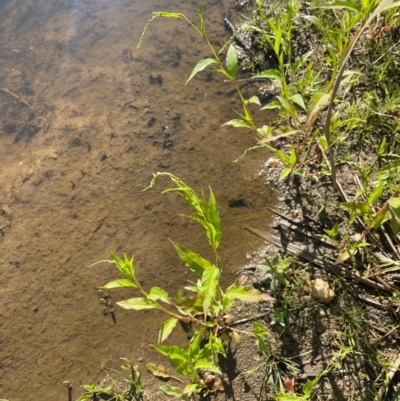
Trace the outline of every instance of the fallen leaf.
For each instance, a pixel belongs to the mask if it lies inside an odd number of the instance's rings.
[[[222,379],[218,379],[220,380],[215,381],[213,386],[211,390],[211,391],[216,392],[223,392],[225,391],[224,382]]]

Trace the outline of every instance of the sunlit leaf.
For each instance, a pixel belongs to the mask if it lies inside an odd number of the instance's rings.
[[[167,18],[174,18],[178,19],[182,17],[182,14],[180,13],[162,12],[152,12],[153,15],[155,15]]]
[[[132,281],[128,279],[117,279],[119,280],[112,281],[103,286],[103,288],[109,289],[113,288],[126,287],[132,287],[136,288],[137,287],[135,283]]]
[[[240,300],[246,302],[258,302],[269,301],[274,300],[274,298],[265,293],[263,293],[258,290],[254,288],[250,288],[241,286],[230,286],[224,294],[224,298],[231,299]]]
[[[261,106],[261,104],[259,98],[257,96],[253,96],[246,101],[249,103],[251,103],[256,104],[260,106]]]
[[[232,43],[229,47],[227,54],[226,63],[227,70],[229,74],[233,80],[236,79],[239,69],[237,56],[235,48]]]
[[[158,364],[150,363],[146,365],[147,370],[156,377],[165,379],[169,379],[172,377],[167,369],[163,366]]]
[[[196,370],[198,369],[215,373],[220,374],[222,374],[219,368],[217,367],[211,362],[205,359],[200,359],[195,362],[194,367]]]
[[[172,386],[168,384],[166,384],[159,387],[162,392],[166,395],[170,397],[177,398],[182,396],[182,390],[176,387]]]
[[[390,215],[390,220],[393,232],[396,237],[400,229],[400,198],[390,198],[387,202],[388,208]]]
[[[257,79],[261,78],[274,79],[283,80],[281,73],[277,70],[274,70],[270,69],[272,70],[267,70],[257,74],[251,77],[251,79]]]
[[[237,128],[246,128],[253,129],[250,123],[242,119],[232,119],[221,126],[231,125]]]
[[[306,108],[303,97],[302,98],[301,94],[296,94],[292,96],[290,98],[293,102],[299,106],[304,110],[306,110]]]
[[[217,288],[220,271],[217,267],[213,266],[209,266],[204,272],[202,278],[202,300],[204,316],[206,317],[209,311],[209,309],[217,293]]]
[[[117,302],[118,305],[125,309],[132,309],[137,310],[148,309],[152,309],[157,307],[153,302],[147,299],[143,298],[133,298],[126,300]]]
[[[172,367],[180,374],[187,375],[191,373],[191,370],[188,363],[189,359],[188,353],[182,348],[178,346],[170,345],[172,346],[158,345],[152,345],[158,352],[167,357]]]
[[[164,290],[158,287],[152,287],[147,297],[147,299],[153,301],[157,301],[159,300],[166,303],[170,303],[168,293]]]
[[[187,81],[185,85],[199,72],[203,70],[208,66],[217,62],[215,59],[210,58],[206,59],[200,60],[194,68]]]
[[[191,271],[195,273],[200,277],[202,276],[204,271],[208,266],[212,266],[212,263],[198,254],[183,246],[171,241],[175,248],[176,252],[183,262]]]
[[[163,322],[163,323],[159,332],[159,336],[158,341],[159,344],[166,340],[169,336],[175,327],[178,321],[178,319],[174,317],[172,317]]]
[[[373,204],[377,202],[381,197],[383,193],[384,186],[384,182],[382,180],[378,185],[374,192],[368,197],[368,203]]]

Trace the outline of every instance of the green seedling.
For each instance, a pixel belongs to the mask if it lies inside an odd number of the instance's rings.
[[[177,177],[169,173],[156,173],[149,187],[153,187],[159,177],[169,177],[175,185],[163,192],[177,192],[191,207],[196,214],[186,217],[198,223],[204,228],[208,242],[214,253],[214,261],[208,260],[191,250],[177,243],[172,243],[181,261],[197,278],[197,282],[185,287],[186,291],[193,294],[191,297],[180,292],[177,297],[170,296],[163,288],[153,287],[147,290],[141,285],[136,275],[134,264],[134,257],[129,258],[125,255],[121,258],[112,253],[110,263],[115,265],[123,277],[108,283],[103,288],[108,289],[126,287],[138,292],[140,296],[117,302],[120,307],[133,310],[156,309],[164,313],[168,317],[161,326],[158,338],[158,345],[152,345],[156,350],[168,358],[171,365],[177,372],[189,378],[190,382],[181,392],[169,385],[160,387],[165,394],[172,396],[181,396],[187,400],[193,393],[203,393],[209,391],[202,378],[209,372],[221,374],[218,365],[219,355],[225,355],[224,345],[219,335],[221,330],[225,325],[224,319],[236,300],[247,302],[264,302],[274,299],[270,296],[255,289],[235,284],[223,291],[219,283],[222,270],[218,249],[220,244],[222,231],[220,218],[215,197],[211,189],[208,201],[203,191],[199,197],[193,190]],[[177,346],[165,346],[160,344],[168,338],[179,321],[190,327],[193,336],[187,350]]]

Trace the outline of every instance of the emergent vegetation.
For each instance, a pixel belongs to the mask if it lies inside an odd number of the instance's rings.
[[[398,234],[400,230],[400,136],[400,81],[399,66],[400,32],[399,3],[392,0],[312,0],[307,4],[298,0],[287,0],[277,5],[269,6],[257,0],[252,18],[237,30],[221,50],[216,50],[207,36],[202,8],[198,9],[198,23],[193,22],[181,13],[156,12],[143,31],[138,47],[142,46],[148,26],[158,17],[183,19],[205,40],[211,56],[199,61],[188,78],[187,83],[207,67],[229,80],[237,91],[243,110],[223,125],[249,129],[258,136],[256,148],[267,148],[281,164],[280,180],[295,184],[297,180],[320,185],[329,179],[332,192],[342,199],[340,203],[323,198],[316,217],[333,211],[342,221],[331,221],[321,236],[334,248],[327,258],[331,270],[339,277],[346,277],[379,290],[386,303],[394,306],[390,311],[394,313],[400,290],[383,279],[384,275],[400,269],[400,256]],[[158,309],[168,316],[161,327],[155,349],[168,358],[172,367],[190,381],[183,389],[166,384],[160,387],[166,395],[188,399],[222,390],[226,385],[218,361],[226,354],[225,340],[232,338],[238,341],[241,331],[229,324],[229,312],[235,300],[261,302],[273,299],[264,292],[236,283],[223,291],[219,283],[222,268],[218,249],[221,239],[221,224],[215,198],[211,188],[208,202],[204,193],[199,196],[178,178],[170,173],[156,173],[150,186],[161,176],[168,176],[176,186],[164,192],[176,191],[193,209],[195,214],[187,217],[203,226],[215,260],[210,261],[181,245],[172,243],[180,259],[199,278],[187,286],[174,298],[158,286],[145,290],[135,275],[133,258],[111,254],[111,261],[124,277],[106,284],[104,288],[130,287],[141,296],[116,303],[126,309]],[[390,359],[375,345],[391,333],[370,344],[367,334],[372,328],[366,323],[359,305],[349,301],[348,286],[338,277],[334,282],[335,289],[343,294],[343,304],[333,307],[334,320],[341,329],[331,331],[327,335],[337,350],[322,369],[300,386],[294,383],[300,368],[292,359],[284,358],[278,349],[280,337],[272,339],[271,332],[260,322],[254,320],[252,332],[261,359],[258,365],[238,378],[246,379],[257,372],[264,372],[262,388],[258,400],[266,394],[276,400],[304,400],[315,399],[314,387],[329,373],[340,370],[349,358],[362,354],[366,364],[381,367],[381,374],[367,373],[368,388],[360,396],[352,394],[352,399],[385,399],[390,384],[400,364],[400,359]],[[258,267],[276,300],[273,310],[271,326],[280,328],[284,334],[292,315],[301,320],[319,313],[319,304],[311,302],[305,306],[299,294],[310,279],[294,259],[277,256]],[[248,80],[265,80],[270,83],[272,97],[253,96],[245,98],[239,84],[240,59],[235,42],[242,35],[250,35],[259,58],[245,67],[250,71]],[[179,321],[189,327],[190,339],[187,348],[162,345]],[[276,119],[257,127],[250,110],[251,103],[276,112]],[[354,177],[351,197],[343,188],[340,177],[344,171]],[[164,367],[152,364],[147,368],[157,377],[171,377]],[[351,290],[356,299],[375,304]],[[87,386],[87,398],[97,389]],[[393,389],[394,398],[399,390]]]

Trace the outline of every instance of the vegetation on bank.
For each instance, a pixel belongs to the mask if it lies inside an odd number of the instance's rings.
[[[390,306],[391,318],[396,317],[400,288],[389,282],[388,277],[400,269],[400,251],[398,235],[400,228],[400,108],[400,78],[398,57],[400,37],[400,20],[397,1],[389,0],[313,0],[308,4],[295,0],[287,0],[277,8],[269,7],[257,0],[251,19],[235,32],[223,49],[215,49],[207,35],[201,6],[198,12],[198,22],[194,23],[181,13],[156,12],[145,28],[139,46],[143,43],[149,24],[159,17],[183,19],[204,39],[209,49],[210,57],[199,61],[189,76],[188,83],[199,73],[208,68],[232,82],[242,105],[242,110],[224,125],[249,129],[258,136],[256,148],[267,148],[281,165],[280,180],[294,186],[303,183],[330,187],[330,198],[325,198],[315,215],[335,216],[321,234],[334,246],[328,257],[332,272],[374,288],[379,303]],[[318,399],[317,385],[322,378],[342,368],[347,357],[366,356],[370,364],[380,368],[380,372],[369,377],[368,386],[348,395],[348,399],[396,399],[399,392],[393,380],[400,364],[398,355],[392,360],[364,334],[366,325],[361,307],[347,300],[363,290],[361,286],[350,289],[338,279],[333,283],[345,305],[335,317],[339,330],[332,333],[336,349],[329,362],[312,377],[302,382],[299,378],[299,368],[294,361],[282,356],[279,344],[291,319],[290,314],[311,315],[319,308],[315,302],[304,306],[297,295],[310,281],[294,260],[282,255],[267,261],[260,269],[269,288],[250,288],[240,281],[223,290],[219,284],[222,266],[218,251],[222,229],[215,197],[211,189],[208,201],[204,193],[199,196],[179,178],[169,173],[156,173],[151,183],[152,187],[161,175],[170,178],[175,186],[164,192],[177,192],[193,209],[195,214],[187,217],[202,225],[215,258],[211,261],[177,243],[172,243],[180,259],[194,273],[193,280],[174,298],[161,288],[144,289],[136,276],[133,257],[111,255],[111,261],[123,277],[106,284],[104,288],[130,287],[141,296],[116,303],[126,309],[159,309],[168,317],[161,326],[155,349],[167,358],[172,368],[187,380],[181,387],[164,384],[160,388],[166,395],[187,400],[201,398],[223,391],[230,385],[219,364],[229,342],[239,343],[241,334],[254,337],[261,360],[258,365],[238,378],[245,380],[256,372],[264,372],[264,381],[258,399],[293,400]],[[106,389],[89,384],[79,400],[91,399],[140,400],[144,396],[137,369],[127,362],[124,389],[116,392],[116,385]],[[273,319],[268,325],[260,319],[253,319],[251,333],[238,329],[229,313],[236,300],[247,302],[269,302],[274,300]],[[241,56],[236,44],[244,34],[251,38],[257,56],[246,62],[247,80],[266,80],[274,89],[273,95],[244,97],[239,78]],[[189,339],[186,348],[162,345],[179,322],[188,331]],[[254,105],[276,112],[276,119],[257,127],[250,111]],[[146,368],[157,377],[165,379],[174,378],[164,366],[151,364]],[[271,329],[274,325],[283,328],[277,341],[272,341]],[[355,179],[347,191],[341,179],[345,173]]]

